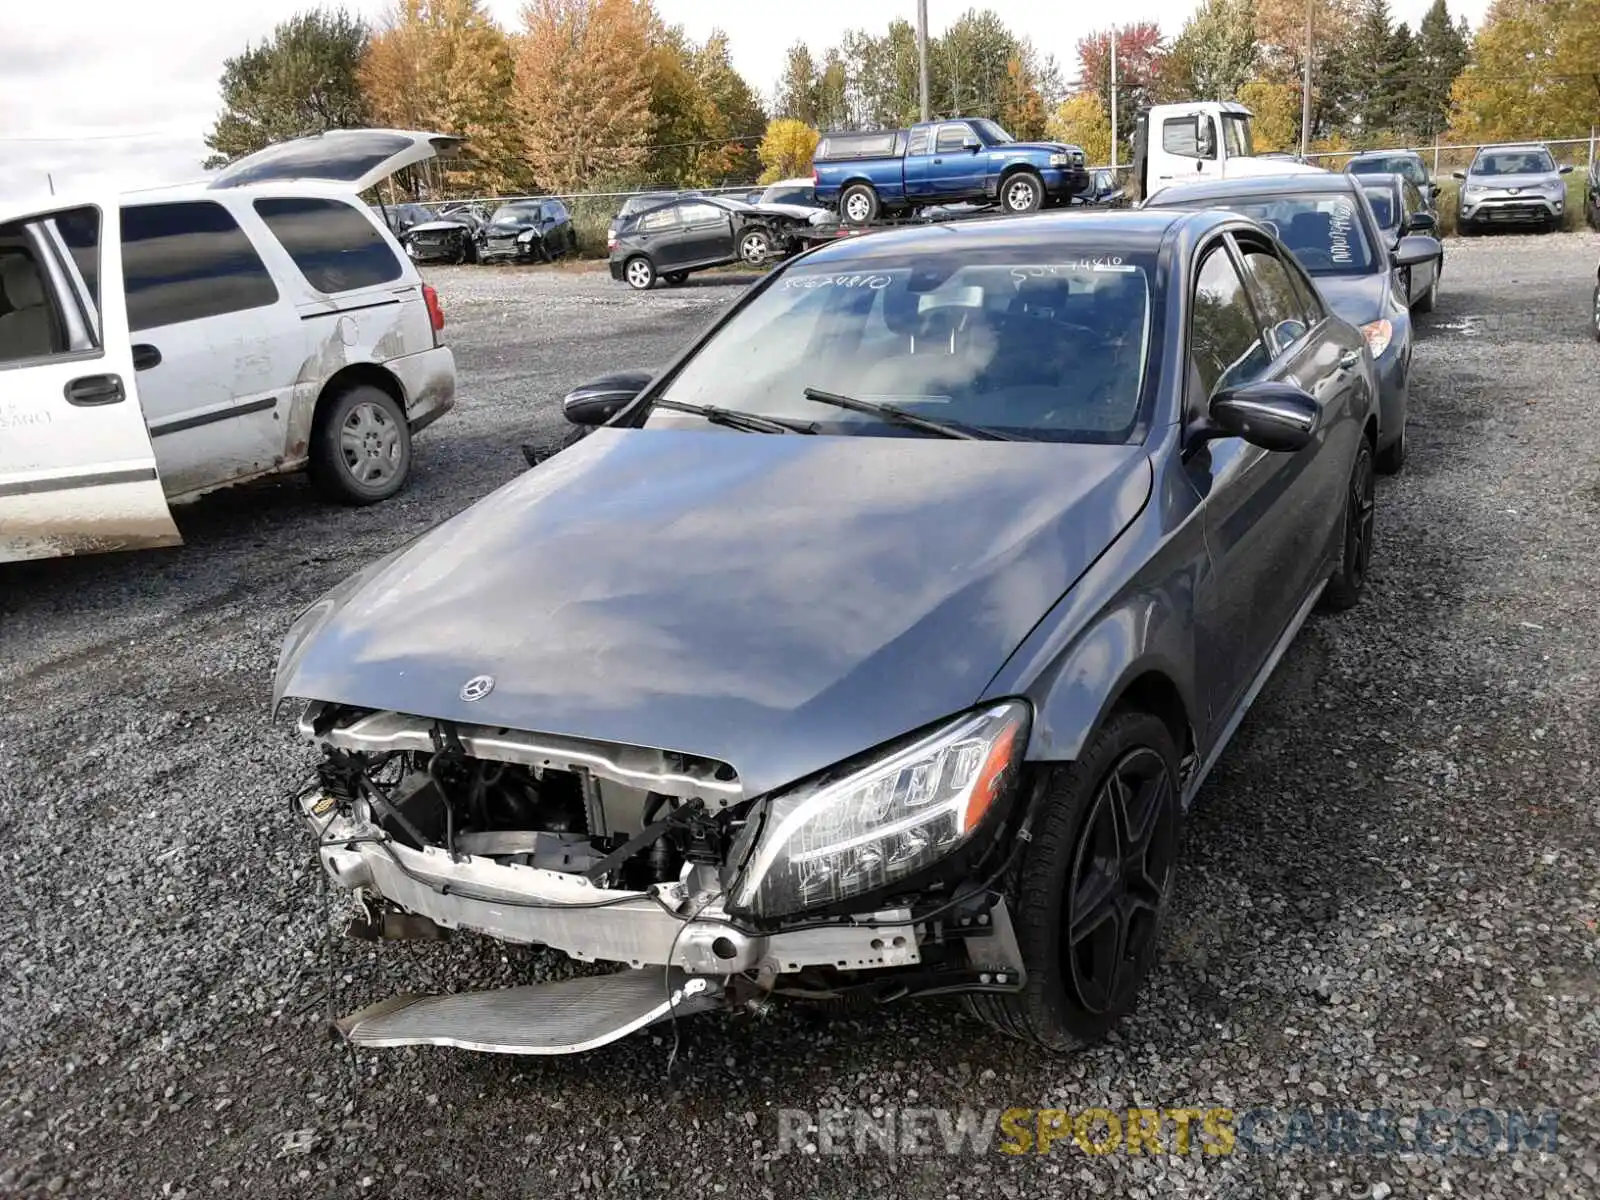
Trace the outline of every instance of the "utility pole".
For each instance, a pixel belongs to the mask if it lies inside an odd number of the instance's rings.
[[[1114,172],[1118,164],[1118,95],[1117,72],[1117,30],[1113,25],[1110,36],[1110,166]]]
[[[927,0],[917,0],[917,34],[918,52],[920,121],[925,122],[930,121],[930,97],[928,55],[928,25]]]
[[[1314,0],[1307,0],[1306,11],[1306,39],[1304,57],[1304,68],[1302,106],[1302,125],[1300,151],[1301,158],[1306,160],[1309,150],[1311,111],[1312,49],[1313,41],[1313,12]]]

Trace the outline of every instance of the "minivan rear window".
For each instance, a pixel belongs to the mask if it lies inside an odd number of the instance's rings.
[[[250,241],[225,207],[213,201],[131,205],[121,211],[122,259],[129,328],[133,332],[275,304],[279,294],[272,278]]]
[[[406,151],[412,144],[411,137],[396,133],[335,131],[326,135],[295,140],[270,147],[250,155],[219,171],[210,182],[211,187],[234,187],[261,182],[306,179],[353,182],[392,157]]]
[[[327,295],[383,284],[400,278],[404,268],[372,222],[350,204],[334,199],[311,197],[276,197],[256,199],[254,208],[314,289]]]

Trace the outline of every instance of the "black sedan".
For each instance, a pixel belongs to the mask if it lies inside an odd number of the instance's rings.
[[[618,218],[608,239],[611,276],[640,291],[651,288],[659,277],[674,285],[682,284],[691,272],[737,262],[761,266],[774,254],[775,245],[770,218],[740,201],[710,196],[692,196],[671,200]]]
[[[417,262],[441,261],[459,264],[478,261],[478,249],[481,224],[468,209],[456,209],[447,213],[441,212],[431,219],[411,224],[397,237],[410,257]]]
[[[1404,236],[1392,250],[1378,228],[1358,175],[1315,173],[1217,180],[1164,187],[1146,202],[1152,206],[1223,209],[1242,213],[1268,225],[1315,280],[1318,290],[1337,314],[1362,330],[1377,370],[1381,392],[1381,430],[1377,460],[1380,472],[1395,473],[1403,468],[1407,451],[1405,426],[1414,331],[1402,272],[1440,259],[1443,251],[1437,239],[1417,232]]]
[[[496,208],[480,232],[479,261],[487,263],[507,260],[524,262],[539,261],[548,262],[577,250],[577,235],[567,208],[561,200],[546,198],[511,201]]]
[[[1328,310],[1294,258],[1260,225],[1227,212],[1121,211],[906,228],[830,243],[771,272],[659,374],[614,375],[568,397],[567,415],[591,432],[472,507],[350,578],[300,617],[284,641],[275,694],[307,701],[299,728],[326,756],[300,802],[334,887],[361,889],[374,921],[424,936],[441,925],[627,965],[618,972],[503,991],[389,1000],[340,1022],[362,1046],[426,1042],[532,1054],[582,1051],[676,1014],[786,1000],[888,1002],[912,995],[966,991],[979,1017],[1038,1046],[1063,1051],[1103,1037],[1134,1005],[1169,914],[1182,818],[1246,710],[1315,605],[1346,610],[1362,597],[1373,539],[1377,383],[1359,331]]]
[[[1399,174],[1368,174],[1358,175],[1371,207],[1379,232],[1391,256],[1398,253],[1400,241],[1410,233],[1434,235],[1437,225],[1437,218],[1432,206],[1409,179]],[[1438,259],[1400,268],[1400,287],[1413,311],[1427,313],[1436,307],[1444,262],[1443,242],[1439,242],[1440,249]]]

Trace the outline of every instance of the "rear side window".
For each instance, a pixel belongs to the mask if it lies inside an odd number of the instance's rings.
[[[1274,354],[1281,354],[1307,331],[1302,302],[1283,262],[1274,255],[1260,249],[1245,248],[1243,261],[1254,286],[1254,294],[1262,320],[1272,340]]]
[[[928,142],[929,132],[928,128],[918,128],[911,132],[907,153],[908,156],[926,155],[929,151]]]
[[[122,210],[122,247],[124,282],[130,331],[138,331],[271,305],[279,299],[275,283],[253,246],[227,209],[213,201],[128,206]]]
[[[643,215],[638,222],[638,228],[642,231],[657,231],[676,227],[678,223],[678,216],[676,207],[667,207]]]
[[[254,202],[255,209],[313,288],[322,293],[331,294],[392,282],[402,276],[403,267],[373,224],[350,204],[338,200],[312,197],[261,198]]]

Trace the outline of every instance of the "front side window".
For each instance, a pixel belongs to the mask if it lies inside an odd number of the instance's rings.
[[[1281,354],[1307,332],[1303,305],[1286,266],[1277,256],[1262,248],[1243,248],[1243,263],[1252,283],[1259,316],[1271,339],[1274,356]]]
[[[133,332],[272,305],[278,299],[278,289],[252,243],[225,207],[214,201],[128,206],[122,210],[122,255],[129,328]]]
[[[1542,148],[1525,151],[1482,151],[1472,165],[1470,174],[1490,176],[1526,174],[1554,173],[1556,169],[1552,156]]]
[[[351,204],[339,200],[316,197],[273,197],[254,200],[254,208],[312,287],[326,295],[389,283],[401,277],[403,268],[385,240],[369,220]]]
[[[1200,384],[1201,398],[1209,398],[1219,390],[1259,379],[1269,366],[1272,355],[1262,341],[1258,322],[1241,278],[1224,246],[1219,243],[1206,255],[1197,276],[1191,321],[1190,356]]]
[[[665,398],[817,424],[827,435],[906,436],[906,431],[870,414],[843,411],[805,398],[807,387],[900,406],[917,413],[1045,440],[1115,443],[1127,442],[1138,426],[1151,320],[1153,258],[1107,252],[1103,247],[1000,247],[852,261],[805,262],[783,273],[702,346],[660,393]],[[703,426],[698,418],[658,408],[647,419],[650,426]]]
[[[1184,157],[1197,158],[1201,157],[1196,138],[1196,126],[1194,117],[1181,117],[1164,120],[1162,128],[1162,147],[1168,153]]]
[[[941,126],[938,133],[936,148],[938,152],[949,152],[962,150],[967,139],[972,136],[972,132],[965,123],[948,123]]]
[[[1248,118],[1238,114],[1226,114],[1222,115],[1222,127],[1228,157],[1250,157],[1253,153],[1253,148]]]

